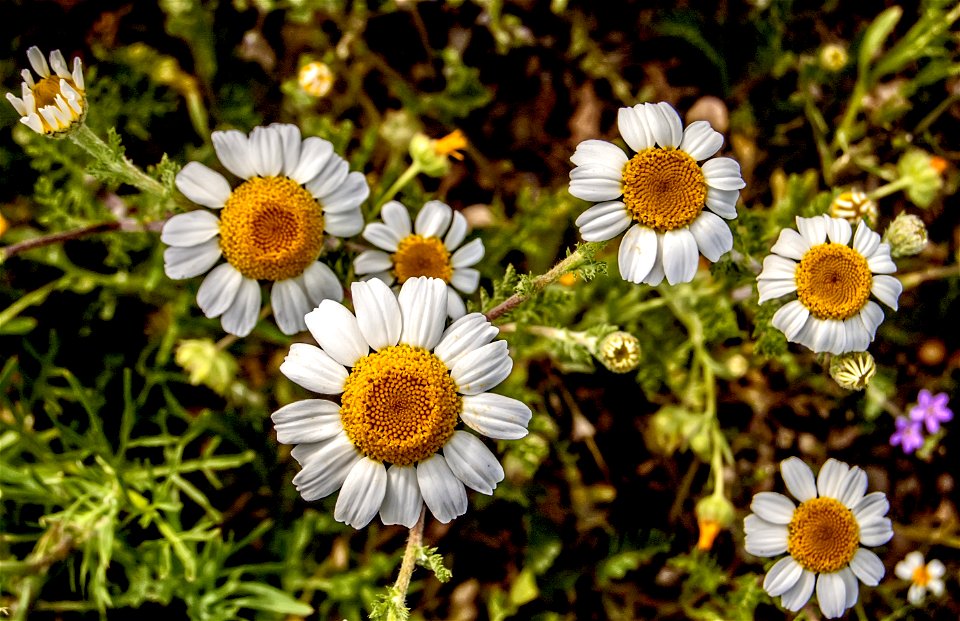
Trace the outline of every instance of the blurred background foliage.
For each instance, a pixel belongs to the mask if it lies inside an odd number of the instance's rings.
[[[218,321],[204,319],[194,303],[198,281],[167,280],[154,224],[177,209],[171,180],[187,160],[215,161],[208,131],[283,121],[330,140],[371,183],[371,206],[408,166],[409,139],[419,130],[436,139],[459,128],[470,140],[464,158],[440,178],[420,177],[400,194],[409,207],[437,197],[462,210],[488,247],[476,309],[488,309],[555,263],[578,240],[572,222],[586,206],[566,193],[569,157],[581,139],[616,138],[616,108],[642,101],[670,101],[687,121],[706,118],[727,138],[724,151],[740,160],[746,184],[734,230],[736,250],[688,285],[656,290],[620,281],[611,248],[500,321],[518,364],[503,391],[529,403],[535,412],[527,439],[500,445],[507,476],[492,498],[471,493],[471,511],[448,526],[428,521],[424,543],[438,547],[454,577],[445,584],[418,570],[408,600],[415,619],[773,619],[784,615],[760,587],[764,563],[742,551],[741,522],[754,492],[777,487],[776,464],[794,454],[815,465],[832,456],[866,468],[873,487],[889,494],[898,535],[881,552],[888,576],[878,589],[861,589],[857,618],[957,619],[960,534],[955,486],[958,433],[941,434],[915,457],[887,445],[895,414],[907,410],[921,387],[959,397],[960,339],[948,326],[960,316],[958,175],[960,122],[960,41],[957,4],[940,0],[856,3],[761,0],[713,3],[498,0],[376,1],[314,0],[3,0],[0,82],[16,94],[29,45],[83,58],[91,129],[162,184],[162,193],[141,194],[67,141],[44,139],[18,123],[13,107],[0,105],[0,212],[9,225],[3,244],[119,219],[138,225],[19,254],[0,265],[0,606],[17,619],[125,619],[140,613],[179,619],[360,619],[395,574],[407,531],[376,524],[357,532],[332,520],[333,497],[308,506],[289,483],[297,467],[273,435],[268,413],[304,394],[277,371],[291,340],[266,321],[248,339],[223,341]],[[799,215],[824,214],[834,196],[855,187],[874,194],[879,205],[879,230],[904,210],[922,217],[932,241],[921,255],[898,262],[906,291],[871,348],[881,370],[866,391],[849,393],[833,383],[822,359],[788,344],[768,323],[777,305],[757,306],[754,276],[778,231]],[[905,584],[892,576],[894,563],[917,547],[948,563],[948,598],[906,609]],[[584,344],[619,328],[637,336],[643,353],[640,368],[623,376],[606,370]],[[719,486],[739,519],[699,549],[696,503]],[[327,64],[335,77],[332,91],[319,99],[301,88],[297,71],[312,60]],[[346,279],[360,241],[327,249],[327,261]]]

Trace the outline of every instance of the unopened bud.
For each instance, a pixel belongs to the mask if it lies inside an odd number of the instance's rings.
[[[442,138],[434,140],[421,133],[417,133],[411,140],[409,150],[412,159],[419,164],[421,170],[429,176],[440,177],[448,172],[450,167],[449,156],[462,161],[463,156],[459,151],[467,146],[466,138],[460,130],[456,130]]]
[[[943,180],[940,173],[940,163],[929,154],[919,149],[911,149],[902,155],[897,164],[897,169],[900,177],[906,179],[907,183],[904,191],[909,199],[918,207],[925,208],[931,204],[943,185]]]
[[[237,370],[237,361],[228,353],[219,349],[213,341],[208,339],[188,339],[180,342],[175,353],[175,362],[189,373],[189,382],[193,385],[203,384],[221,395],[225,394],[236,376]]]
[[[318,61],[314,61],[305,65],[299,70],[298,77],[298,83],[301,89],[308,94],[317,98],[321,98],[327,95],[333,86],[334,76],[331,70],[325,63]]]
[[[641,352],[639,340],[632,334],[622,331],[617,331],[606,336],[597,344],[595,356],[602,364],[611,371],[617,373],[627,373],[637,368],[640,362]]]
[[[876,363],[870,352],[850,352],[845,354],[835,356],[830,360],[829,370],[831,377],[843,388],[847,390],[863,390],[869,383],[876,372]]]
[[[850,224],[855,226],[860,220],[864,220],[872,228],[878,220],[878,208],[875,202],[868,198],[864,192],[857,190],[840,192],[833,200],[829,208],[829,216],[847,220]]]
[[[830,43],[821,47],[819,54],[819,62],[821,67],[826,70],[834,73],[843,69],[846,65],[849,59],[845,46],[835,43]]]
[[[912,256],[921,252],[928,242],[928,234],[924,222],[918,216],[901,212],[886,229],[883,238],[884,242],[890,244],[892,257],[899,257]]]
[[[698,549],[705,551],[711,549],[715,538],[719,532],[732,524],[735,513],[732,503],[723,496],[712,495],[698,500],[695,509],[699,530]]]

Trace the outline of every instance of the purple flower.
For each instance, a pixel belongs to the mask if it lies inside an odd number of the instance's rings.
[[[953,418],[953,412],[947,407],[948,397],[946,393],[939,393],[933,396],[927,389],[923,389],[919,392],[917,405],[910,409],[909,414],[910,419],[917,422],[923,422],[928,432],[932,434],[938,431],[942,422],[947,422]]]
[[[920,422],[911,420],[903,416],[896,418],[896,431],[891,435],[889,443],[893,446],[900,445],[905,453],[909,454],[913,452],[923,444],[923,436]]]

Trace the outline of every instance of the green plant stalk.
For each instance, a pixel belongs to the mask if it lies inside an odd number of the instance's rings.
[[[426,508],[422,507],[418,522],[410,529],[398,576],[392,591],[392,597],[397,598],[397,607],[402,610],[406,609],[405,600],[416,564],[417,553],[422,544]]]
[[[905,176],[886,184],[872,191],[867,195],[869,199],[875,201],[907,188],[913,183],[913,178]]]
[[[95,159],[109,168],[127,183],[147,193],[161,195],[165,193],[165,187],[158,181],[145,173],[124,156],[118,161],[110,147],[91,130],[85,124],[81,124],[76,130],[69,135],[70,140],[86,151]]]
[[[375,204],[370,217],[376,217],[379,213],[383,205],[395,197],[397,193],[419,174],[422,170],[420,165],[417,161],[413,161],[410,165],[395,181],[378,199]]]

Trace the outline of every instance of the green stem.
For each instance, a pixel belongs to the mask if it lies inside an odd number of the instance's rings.
[[[158,181],[145,173],[125,157],[117,158],[117,154],[91,130],[83,124],[68,136],[72,141],[89,153],[92,157],[115,173],[127,183],[145,192],[160,195],[165,194],[165,187]]]
[[[384,204],[395,197],[397,193],[421,172],[421,168],[419,163],[414,161],[377,200],[370,217],[376,217]]]
[[[909,187],[913,182],[912,178],[905,175],[874,190],[867,195],[869,199],[875,201]]]
[[[399,603],[405,609],[405,598],[408,591],[414,569],[416,564],[417,552],[422,544],[423,534],[425,523],[425,513],[426,509],[424,506],[421,510],[420,516],[416,524],[410,529],[407,542],[398,576],[394,586],[394,595],[402,599]]]

